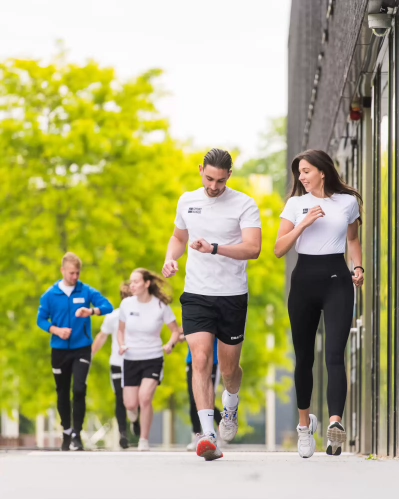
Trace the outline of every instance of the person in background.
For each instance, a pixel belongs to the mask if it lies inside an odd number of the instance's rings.
[[[124,449],[128,448],[127,427],[127,415],[123,400],[122,373],[123,358],[119,353],[119,348],[117,336],[119,325],[119,307],[106,316],[101,327],[101,331],[95,338],[92,348],[92,353],[93,357],[105,344],[110,336],[112,337],[112,347],[110,359],[110,367],[111,379],[116,401],[115,412],[120,435],[119,445]],[[134,413],[130,412],[129,417],[132,423],[132,431],[137,437],[140,433],[140,425],[137,411]],[[131,294],[129,283],[123,283],[120,287],[120,295],[122,300],[132,295]]]
[[[82,429],[86,410],[86,401],[87,379],[90,368],[92,355],[91,346],[93,342],[91,327],[91,316],[95,315],[100,316],[111,313],[113,308],[110,302],[98,291],[79,280],[82,264],[80,257],[68,251],[63,257],[61,271],[63,278],[57,282],[41,297],[38,313],[37,323],[40,328],[51,335],[51,362],[57,390],[57,406],[63,429],[63,440],[61,449],[65,451],[74,450],[84,450],[80,434]],[[70,396],[72,376],[73,378],[73,427],[71,419],[71,403]]]
[[[179,340],[181,329],[178,325],[174,314],[169,304],[173,300],[163,292],[163,279],[155,273],[142,268],[133,271],[130,281],[130,288],[132,296],[124,299],[120,305],[119,314],[119,322],[118,341],[120,352],[124,359],[122,372],[123,396],[125,406],[128,411],[137,412],[140,406],[140,424],[141,428],[138,451],[149,451],[149,436],[153,418],[153,408],[152,403],[156,390],[163,378],[164,352],[170,354]],[[161,332],[165,323],[173,333],[167,345],[162,346]]]

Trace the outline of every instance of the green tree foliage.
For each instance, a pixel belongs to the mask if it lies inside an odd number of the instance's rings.
[[[197,188],[200,184],[197,167],[203,154],[188,153],[170,137],[168,123],[157,113],[156,102],[162,96],[158,81],[161,71],[153,70],[128,81],[120,81],[112,68],[103,68],[93,61],[79,67],[58,57],[50,64],[29,60],[8,60],[0,64],[0,319],[0,408],[20,407],[21,411],[31,417],[55,404],[55,391],[50,365],[49,336],[35,326],[39,297],[58,279],[61,257],[67,250],[77,253],[83,260],[82,280],[100,290],[117,306],[120,301],[118,292],[120,283],[128,278],[133,269],[140,266],[160,272],[169,238],[172,232],[177,200],[184,191]],[[252,410],[258,410],[268,363],[285,364],[284,263],[275,259],[272,254],[282,202],[277,195],[258,197],[264,225],[264,248],[260,261],[250,263],[251,303],[243,361],[245,380],[243,395]],[[179,345],[166,360],[165,379],[156,396],[156,409],[172,406],[177,409],[187,407],[185,372],[186,345]],[[89,379],[88,406],[102,418],[113,415],[114,402],[109,380],[109,343],[95,358]],[[276,337],[276,349],[272,353],[265,350],[265,307],[268,303],[274,305],[275,321],[272,330]],[[184,271],[169,282],[175,297],[173,308],[180,319],[179,296],[183,289]],[[251,194],[251,186],[246,178],[232,179],[232,186]],[[93,332],[99,331],[102,319],[94,318]]]
[[[262,135],[260,154],[258,158],[251,159],[245,163],[238,173],[241,176],[247,176],[251,174],[265,174],[271,176],[274,190],[284,199],[286,195],[287,162],[286,153],[286,147],[287,121],[286,117],[281,117],[270,120],[268,127],[268,131]]]

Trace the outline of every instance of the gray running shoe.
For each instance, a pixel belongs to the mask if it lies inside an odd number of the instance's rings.
[[[238,405],[234,410],[230,410],[225,407],[223,412],[221,412],[222,419],[219,425],[219,431],[220,437],[223,441],[228,442],[232,441],[235,437],[237,433],[238,429],[238,414],[237,416],[238,409]]]
[[[327,437],[328,439],[326,453],[329,455],[337,456],[341,454],[342,450],[342,446],[346,441],[346,432],[343,426],[339,422],[335,422],[330,424],[327,430]]]

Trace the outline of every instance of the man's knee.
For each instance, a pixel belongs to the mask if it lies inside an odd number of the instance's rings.
[[[235,378],[238,374],[242,372],[242,369],[240,365],[229,364],[227,365],[223,365],[225,366],[220,365],[220,369],[223,379],[231,379]]]
[[[206,374],[211,374],[212,370],[213,363],[213,359],[205,352],[203,351],[199,351],[194,353],[193,356],[192,360],[193,364],[193,371],[197,373]]]
[[[87,389],[87,385],[84,383],[75,383],[73,390],[73,394],[75,399],[78,398],[84,398],[86,395]]]

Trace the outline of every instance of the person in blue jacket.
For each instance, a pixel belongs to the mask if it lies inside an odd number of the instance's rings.
[[[93,342],[90,316],[95,315],[106,315],[113,311],[112,304],[95,289],[83,283],[79,279],[82,263],[79,257],[69,252],[63,256],[61,272],[64,279],[57,282],[41,297],[37,323],[40,328],[51,334],[52,362],[52,368],[55,380],[57,393],[57,406],[63,429],[63,440],[61,449],[65,451],[72,450],[84,450],[80,434],[83,426],[86,408],[86,384],[92,358],[91,347]],[[73,428],[71,424],[71,405],[70,394],[72,375],[73,377]]]

